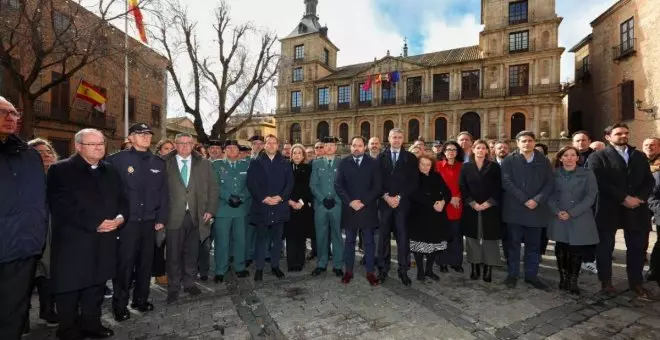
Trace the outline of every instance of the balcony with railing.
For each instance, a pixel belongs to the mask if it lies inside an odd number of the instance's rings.
[[[421,104],[422,102],[422,96],[420,95],[410,95],[406,97],[406,104]]]
[[[67,123],[81,126],[82,127],[90,127],[109,130],[116,130],[117,126],[117,122],[116,118],[103,112],[97,111],[91,108],[80,107],[76,107],[57,109],[51,109],[50,103],[39,100],[36,100],[33,105],[33,110],[35,117],[39,120],[57,121],[63,123]]]
[[[390,105],[396,105],[396,99],[395,97],[393,98],[382,98],[381,101],[381,105],[385,106]]]
[[[480,93],[479,89],[472,89],[468,90],[465,90],[461,92],[461,99],[465,100],[470,99],[476,99],[480,97]]]
[[[591,75],[588,67],[579,67],[581,68],[577,68],[575,72],[575,79],[576,81],[580,81],[589,79]]]
[[[364,108],[373,106],[372,105],[372,100],[368,99],[370,100],[363,100],[358,102],[358,107]]]
[[[447,88],[447,90],[443,91],[434,92],[432,98],[433,102],[437,102],[448,101],[450,100],[450,92]]]
[[[520,53],[531,52],[536,51],[535,45],[535,41],[532,39],[528,39],[526,42],[522,43],[508,44],[507,48],[508,49],[504,52],[510,54]]]
[[[504,97],[508,94],[505,88],[495,88],[493,89],[484,89],[483,92],[483,97],[486,98],[491,98]]]
[[[527,95],[529,92],[529,87],[527,86],[511,86],[513,87],[509,87],[509,95],[512,96],[518,96]]]
[[[318,104],[317,107],[317,111],[328,111],[329,109],[329,104]]]
[[[349,109],[351,105],[351,102],[339,102],[337,105],[337,109],[340,110],[342,110]]]
[[[612,47],[612,53],[614,61],[618,61],[623,59],[636,53],[636,38],[635,38],[624,41],[619,45]]]
[[[299,106],[295,106],[290,108],[291,113],[300,113],[301,111],[301,107]]]

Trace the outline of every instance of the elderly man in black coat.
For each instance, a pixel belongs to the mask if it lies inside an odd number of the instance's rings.
[[[353,277],[356,238],[358,231],[361,231],[364,238],[364,245],[366,261],[367,280],[373,286],[379,283],[374,271],[374,259],[375,255],[374,242],[374,231],[378,226],[378,200],[381,195],[382,183],[377,161],[365,154],[365,147],[366,141],[362,136],[353,137],[351,144],[351,155],[341,160],[335,180],[335,189],[342,201],[342,226],[346,232],[346,237],[344,251],[344,258],[345,272],[341,282],[349,283]],[[336,257],[342,254],[335,254]]]
[[[105,139],[100,131],[92,129],[83,129],[75,135],[76,155],[50,166],[47,179],[47,194],[52,220],[52,244],[51,259],[52,273],[51,277],[58,315],[60,319],[57,334],[59,339],[106,338],[112,336],[114,331],[101,325],[100,318],[105,286],[105,282],[115,276],[117,253],[117,230],[128,217],[128,207],[122,191],[121,179],[118,173],[113,167],[101,160],[105,153]]]
[[[650,297],[650,293],[643,287],[643,277],[644,257],[651,227],[651,217],[649,213],[648,202],[655,183],[645,155],[628,144],[629,129],[625,124],[617,123],[605,129],[606,136],[609,146],[590,155],[588,159],[588,167],[593,170],[598,182],[599,194],[597,201],[596,220],[599,231],[600,242],[597,247],[597,267],[603,293],[612,294],[616,292],[612,284],[612,253],[614,249],[616,230],[623,228],[627,248],[626,265],[629,286],[635,293],[638,298],[646,299]]]

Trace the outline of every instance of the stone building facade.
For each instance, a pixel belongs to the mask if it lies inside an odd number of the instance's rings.
[[[657,35],[660,30],[660,2],[644,0],[620,0],[591,22],[592,32],[569,51],[575,53],[575,83],[571,85],[569,93],[569,127],[571,131],[583,129],[590,131],[598,139],[603,139],[603,131],[606,126],[615,122],[622,121],[631,127],[631,143],[640,146],[643,139],[650,136],[660,136],[660,122],[658,115],[660,96],[660,40]]]
[[[35,116],[34,125],[30,127],[32,136],[49,139],[61,156],[68,156],[75,151],[74,134],[81,129],[90,127],[99,129],[105,134],[108,145],[107,149],[109,153],[116,151],[124,140],[124,54],[111,51],[108,55],[84,67],[69,79],[51,89],[36,100],[33,109]],[[166,134],[167,78],[166,68],[167,60],[149,47],[130,37],[128,41],[129,65],[129,125],[138,122],[150,124],[155,133],[153,140],[154,144]],[[44,8],[44,27],[53,27],[57,30],[59,26],[91,27],[101,19],[74,1],[55,0],[48,6],[54,6],[52,11]],[[81,79],[91,84],[107,96],[108,101],[104,112],[94,109],[92,105],[74,97]],[[0,66],[0,95],[7,97],[20,109],[24,107],[7,71]],[[20,1],[10,0],[0,0],[0,12],[8,20],[21,15]],[[50,83],[53,78],[60,76],[56,64],[52,69],[42,69],[34,86],[39,89],[43,84]],[[124,32],[112,28],[104,38],[109,46],[124,46]],[[31,65],[21,65],[21,72],[29,72]],[[36,2],[28,0],[27,5],[34,6]]]
[[[555,12],[555,1],[528,1],[484,0],[481,7],[483,28],[479,45],[409,56],[406,44],[400,57],[388,55],[380,59],[358,64],[338,67],[336,62],[339,49],[329,40],[327,27],[320,26],[316,10],[318,0],[305,0],[306,13],[296,28],[281,40],[282,59],[277,94],[278,135],[290,141],[310,144],[327,135],[334,135],[345,141],[353,135],[384,137],[394,127],[402,127],[409,142],[420,136],[426,140],[445,140],[454,138],[460,131],[467,130],[477,137],[509,139],[524,128],[547,138],[558,139],[567,126],[562,101],[562,87],[560,83],[560,58],[564,49],[558,46],[558,27],[562,20]],[[397,82],[387,81],[388,77],[398,78]],[[371,78],[371,86],[362,86]],[[373,81],[380,75],[381,82]]]

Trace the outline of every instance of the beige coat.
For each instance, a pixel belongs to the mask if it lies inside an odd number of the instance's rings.
[[[194,224],[199,227],[200,239],[204,240],[210,236],[211,223],[203,224],[203,214],[208,213],[215,216],[218,206],[218,184],[210,162],[197,153],[193,151],[188,187],[185,187],[181,177],[176,158],[176,150],[163,157],[167,164],[168,181],[170,198],[169,221],[166,226],[166,230],[177,229],[181,228],[186,210],[186,203],[188,203]]]

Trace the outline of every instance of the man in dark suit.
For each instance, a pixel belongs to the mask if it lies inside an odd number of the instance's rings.
[[[597,270],[603,293],[610,294],[616,293],[612,283],[612,253],[614,249],[616,230],[623,227],[627,249],[626,266],[629,286],[639,299],[647,299],[652,296],[643,286],[643,277],[644,257],[651,227],[651,219],[647,202],[653,189],[655,181],[651,173],[647,159],[644,154],[628,144],[629,129],[626,124],[618,123],[605,128],[605,136],[609,144],[605,149],[594,152],[588,157],[588,167],[593,170],[598,182],[599,190],[599,196],[597,201],[596,220],[598,226],[600,242],[597,246],[596,255]]]
[[[374,230],[378,225],[378,216],[377,203],[382,191],[381,173],[378,169],[377,161],[364,154],[366,141],[362,136],[352,138],[351,147],[351,155],[341,160],[335,180],[335,189],[343,204],[342,210],[343,214],[342,225],[346,232],[346,238],[344,250],[344,259],[345,271],[342,282],[348,284],[353,277],[356,238],[358,231],[361,231],[364,242],[367,275],[367,279],[372,286],[378,284],[378,279],[375,274],[374,267]],[[337,252],[334,256],[340,256]]]
[[[59,339],[108,338],[114,334],[112,330],[103,326],[100,321],[105,282],[115,276],[117,255],[117,228],[121,226],[128,217],[127,202],[123,194],[120,176],[114,168],[101,160],[105,154],[105,139],[100,131],[92,129],[84,129],[75,134],[75,145],[77,154],[50,167],[47,179],[47,189],[49,205],[52,220],[51,279],[59,321],[57,335]]]
[[[267,235],[271,235],[272,245],[270,252],[270,262],[272,273],[278,278],[283,278],[284,274],[279,267],[279,262],[282,246],[283,224],[290,219],[290,211],[287,203],[293,189],[294,178],[290,162],[282,156],[278,150],[278,140],[274,135],[270,135],[265,138],[265,152],[260,153],[257,158],[252,160],[247,172],[247,185],[253,199],[250,212],[250,222],[256,226],[256,269],[254,281],[262,281],[265,256],[268,245]]]
[[[409,249],[406,226],[406,219],[410,204],[409,195],[416,187],[419,175],[417,158],[411,153],[402,149],[404,133],[401,129],[395,128],[389,131],[388,140],[391,146],[388,150],[380,154],[377,160],[382,179],[381,201],[379,202],[380,224],[379,254],[383,254],[379,257],[379,279],[381,283],[385,281],[390,267],[390,235],[392,231],[396,231],[397,247],[398,275],[404,285],[408,286],[412,283],[407,274],[409,267]]]

